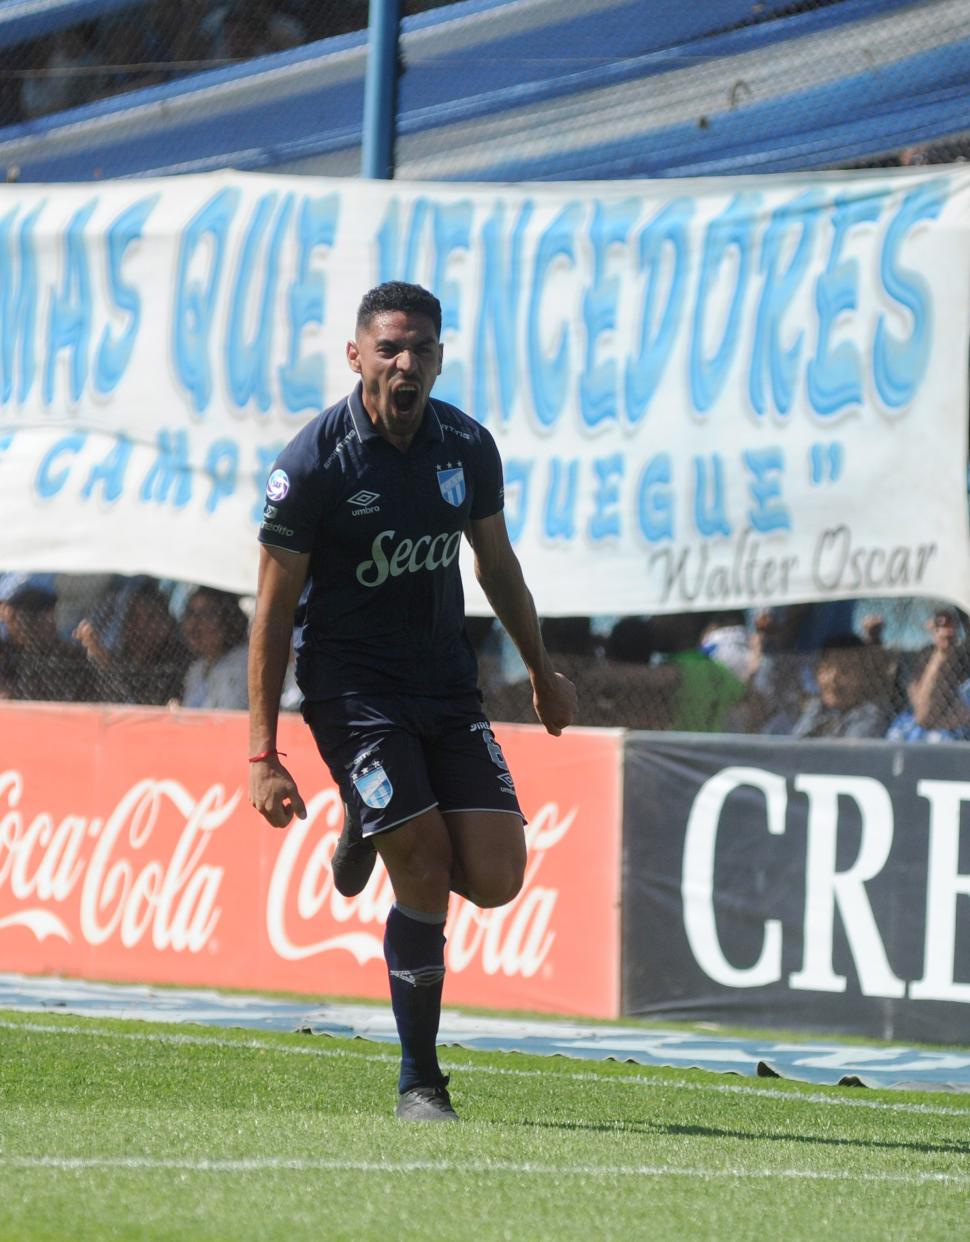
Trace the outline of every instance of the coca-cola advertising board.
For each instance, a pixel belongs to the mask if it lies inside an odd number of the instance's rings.
[[[333,889],[329,861],[343,823],[340,798],[300,717],[283,717],[278,742],[307,802],[308,816],[283,830],[270,829],[247,803],[247,724],[244,714],[7,703],[0,710],[0,969],[35,974],[59,974],[105,980],[216,986],[379,998],[388,994],[381,940],[393,893],[381,863],[360,896],[346,900]],[[528,818],[528,864],[522,892],[508,906],[486,912],[453,895],[446,930],[446,1003],[607,1017],[619,1016],[620,787],[621,733],[576,729],[555,740],[536,726],[496,726]]]

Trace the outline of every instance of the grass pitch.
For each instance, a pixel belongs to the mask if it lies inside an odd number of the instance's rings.
[[[406,1125],[395,1120],[396,1050],[360,1041],[0,1012],[0,1238],[5,1242],[108,1242],[112,1239],[247,1240],[471,1240],[718,1239],[745,1240],[955,1239],[970,1233],[970,1108],[960,1096],[868,1091],[738,1079],[704,1073],[444,1049],[443,1060],[462,1125]]]

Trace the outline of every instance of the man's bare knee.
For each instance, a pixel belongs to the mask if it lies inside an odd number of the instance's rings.
[[[515,867],[473,879],[469,884],[469,895],[474,903],[481,908],[495,908],[503,906],[514,900],[521,890],[523,881],[523,869]]]

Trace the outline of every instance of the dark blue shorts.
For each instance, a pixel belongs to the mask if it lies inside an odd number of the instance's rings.
[[[303,703],[303,714],[344,801],[359,812],[364,836],[386,832],[437,805],[442,812],[476,810],[521,812],[511,774],[482,707],[480,694],[473,692],[450,700],[397,695],[353,697]]]

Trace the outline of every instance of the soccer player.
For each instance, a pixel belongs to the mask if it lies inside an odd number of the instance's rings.
[[[441,306],[432,294],[416,285],[390,281],[367,292],[358,309],[355,338],[346,345],[348,363],[360,380],[354,392],[310,421],[281,453],[267,483],[256,607],[250,638],[250,801],[272,826],[283,828],[306,807],[275,746],[279,703],[295,621],[296,673],[304,698],[303,714],[348,809],[347,822],[333,861],[335,885],[344,893],[360,892],[379,852],[396,894],[384,934],[391,1000],[402,1048],[397,1116],[406,1120],[456,1121],[435,1049],[444,975],[444,928],[451,889],[486,908],[508,903],[521,888],[526,858],[523,823],[512,776],[482,708],[474,654],[466,634],[458,552],[463,535],[473,547],[477,579],[528,668],[538,720],[555,736],[572,722],[576,704],[574,685],[554,670],[541,638],[536,610],[505,528],[501,460],[489,431],[456,408],[429,396],[442,365]]]

